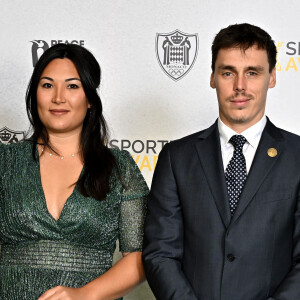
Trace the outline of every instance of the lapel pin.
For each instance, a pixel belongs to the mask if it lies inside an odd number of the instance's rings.
[[[273,157],[277,156],[278,153],[276,149],[274,148],[269,148],[267,152],[267,153],[269,157]]]

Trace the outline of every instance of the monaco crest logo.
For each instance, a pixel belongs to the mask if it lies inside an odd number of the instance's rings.
[[[25,138],[25,132],[23,131],[14,131],[6,127],[2,127],[4,128],[0,129],[0,142],[4,144],[7,144],[16,143]]]
[[[181,79],[183,77],[190,71],[196,60],[197,55],[198,51],[198,34],[190,34],[184,33],[178,30],[168,33],[157,33],[156,38],[156,53],[159,64],[164,72],[171,78],[176,81]]]

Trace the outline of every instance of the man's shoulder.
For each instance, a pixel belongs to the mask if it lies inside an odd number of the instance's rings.
[[[300,136],[296,134],[286,130],[279,128],[281,134],[282,134],[284,141],[285,142],[291,146],[289,147],[293,147],[300,148]]]
[[[286,141],[288,142],[292,142],[298,144],[300,143],[300,136],[297,134],[293,133],[289,131],[276,126],[272,123],[269,120],[268,124],[269,123],[271,130],[271,132],[276,134],[276,137],[282,138]]]
[[[171,141],[170,144],[176,146],[174,145],[179,145],[177,146],[184,144],[192,142],[198,139],[202,132],[206,131],[205,130],[201,130],[201,131],[196,132],[188,135]]]
[[[172,149],[186,149],[192,146],[200,140],[198,139],[200,139],[210,134],[216,127],[217,126],[215,122],[214,124],[207,128],[191,134],[178,139],[172,141],[168,144],[171,150]]]
[[[276,126],[268,120],[268,122],[266,125],[266,129],[265,131],[269,133],[273,139],[278,141],[281,145],[282,148],[287,155],[295,155],[295,157],[298,161],[298,156],[300,149],[300,136],[287,130],[280,128]],[[264,135],[263,134],[262,139]]]

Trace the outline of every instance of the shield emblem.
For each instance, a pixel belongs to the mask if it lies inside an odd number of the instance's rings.
[[[25,132],[23,131],[14,131],[6,127],[2,127],[4,128],[0,129],[0,142],[4,144],[7,144],[16,143],[25,138]]]
[[[159,64],[164,72],[171,78],[176,81],[179,80],[187,74],[191,69],[195,63],[198,51],[198,34],[190,34],[184,33],[178,30],[176,30],[170,33],[156,33],[156,53]]]

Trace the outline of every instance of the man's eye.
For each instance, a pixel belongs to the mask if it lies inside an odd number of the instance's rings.
[[[232,74],[229,72],[224,72],[223,75],[226,77],[228,77]]]
[[[247,73],[251,76],[253,76],[257,75],[257,73],[252,71],[251,71]]]
[[[48,83],[45,83],[41,86],[43,87],[49,89],[47,88],[52,88],[52,84]]]
[[[77,89],[78,87],[78,85],[74,84],[69,84],[68,87],[70,89]]]

